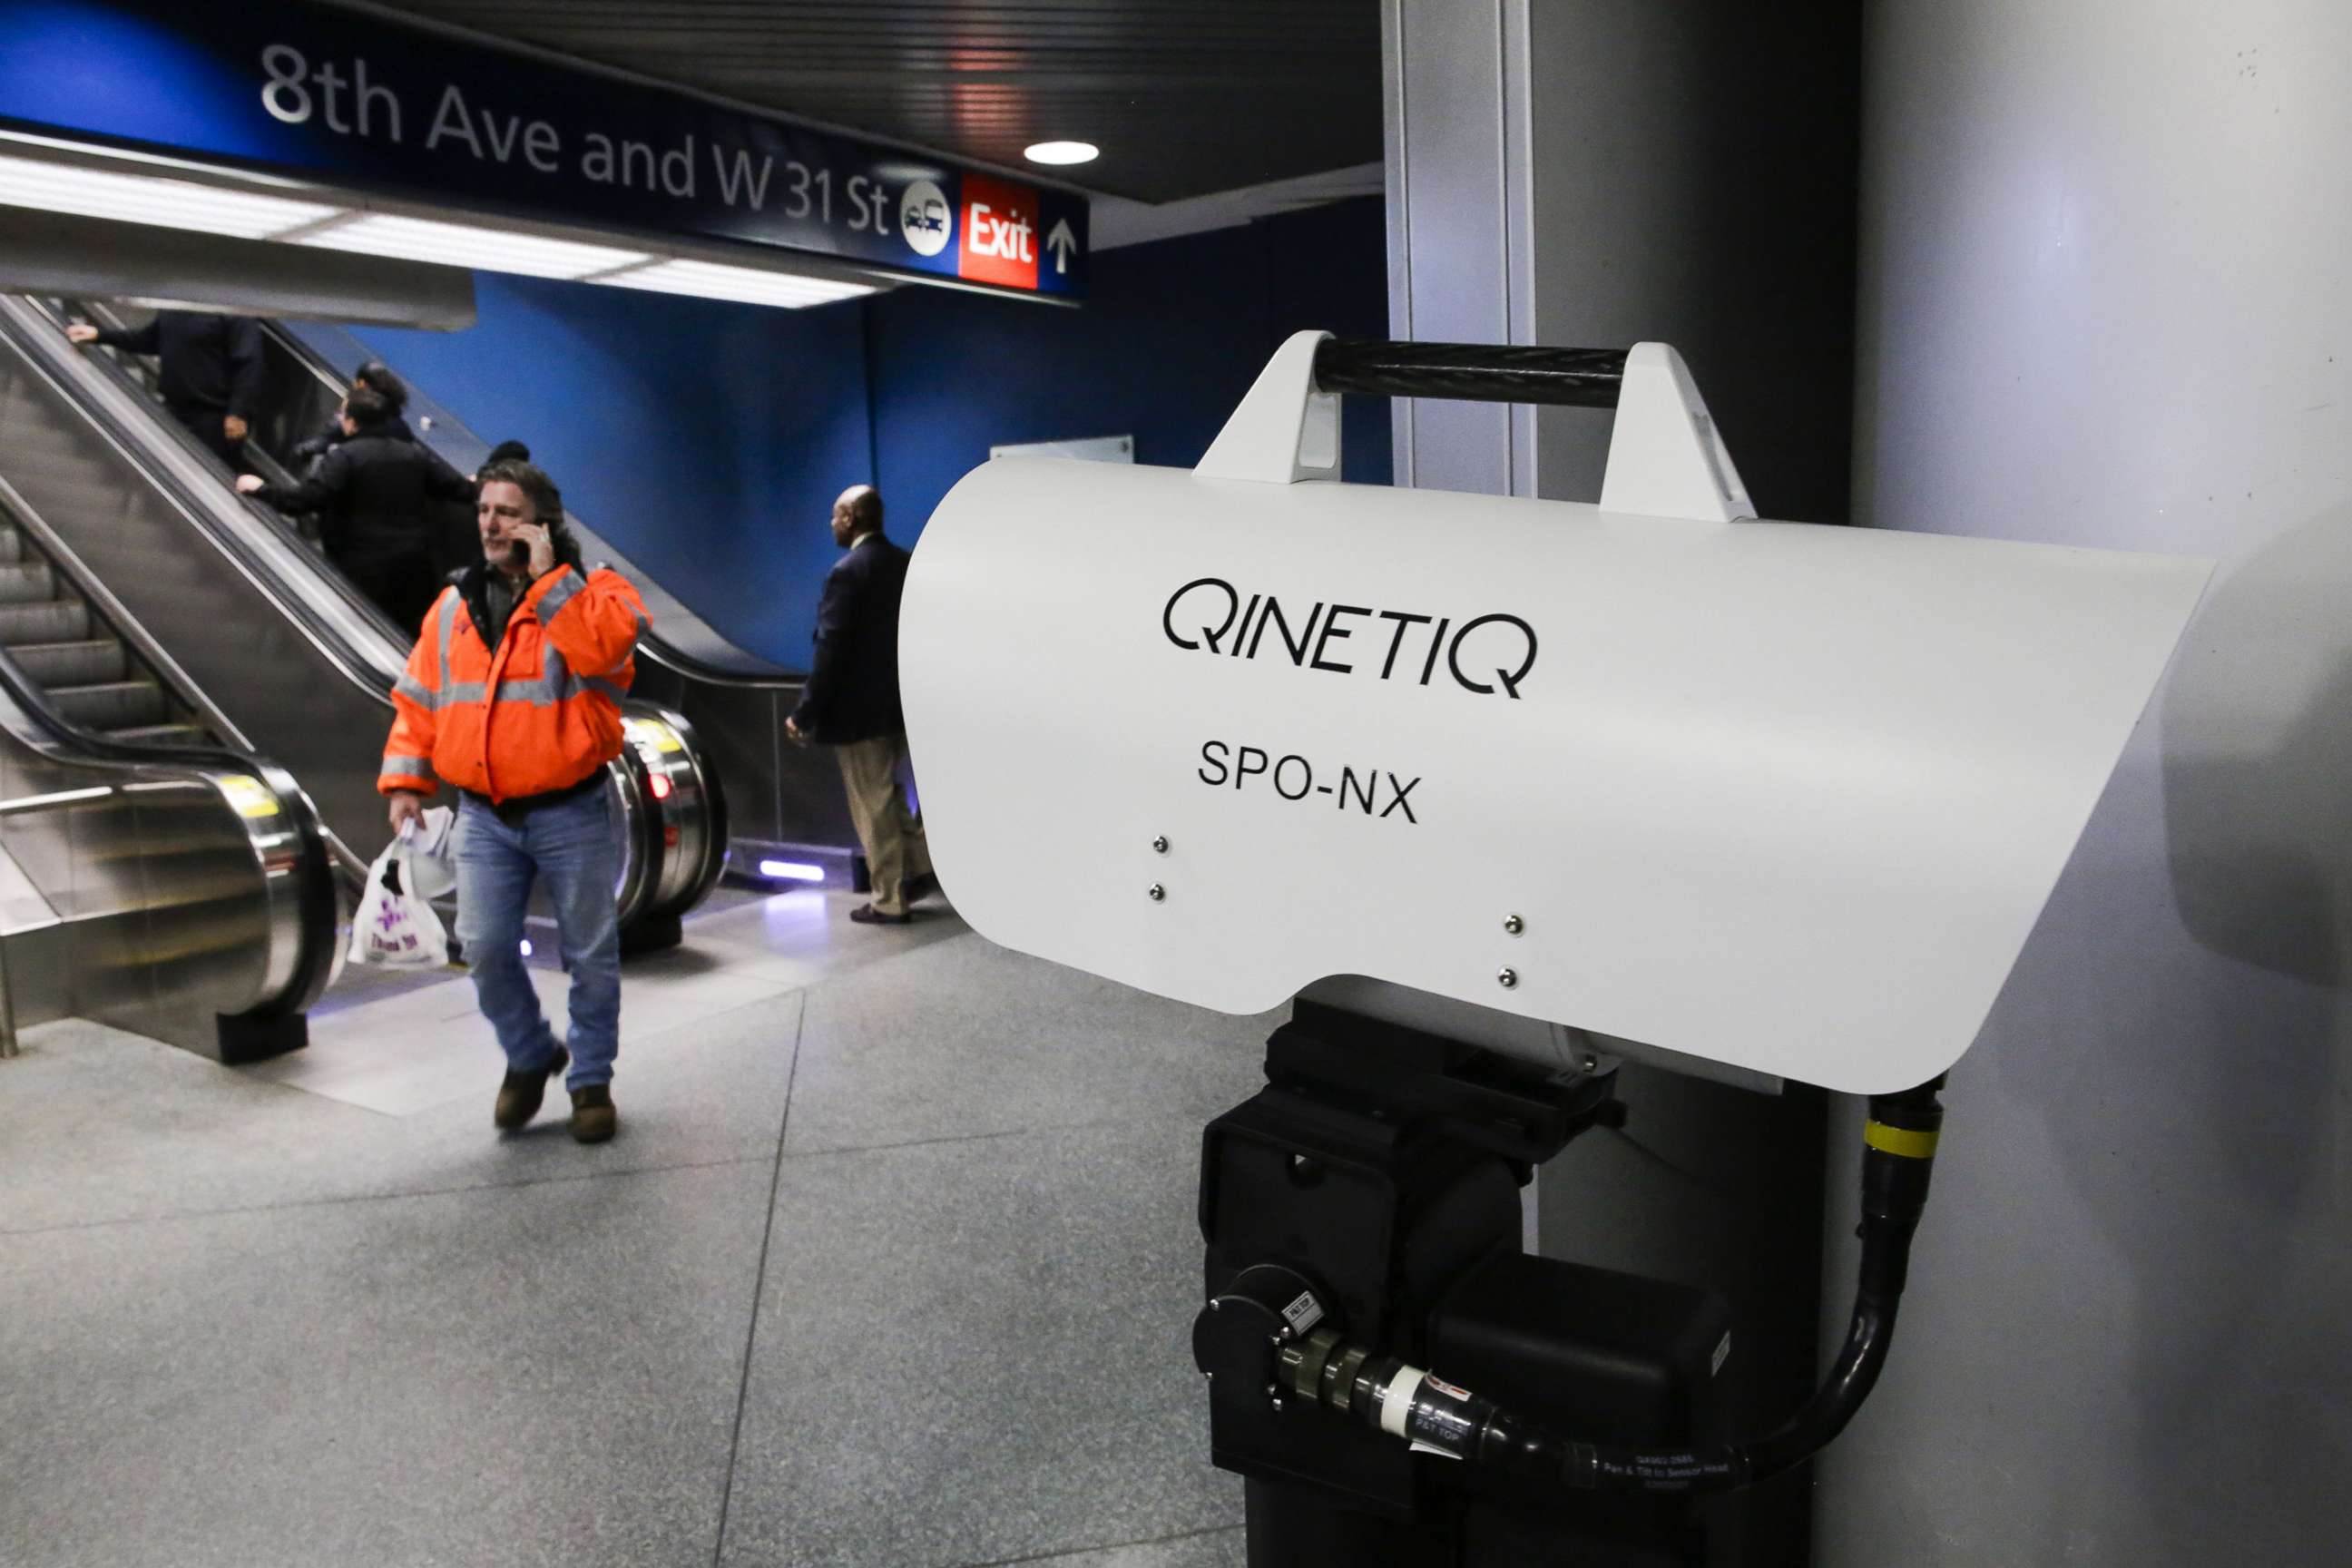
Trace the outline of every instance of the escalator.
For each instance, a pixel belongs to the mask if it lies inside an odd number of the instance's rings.
[[[201,721],[93,611],[87,598],[61,578],[52,560],[29,543],[13,509],[0,504],[0,648],[20,675],[37,684],[61,717],[111,742],[184,746],[204,744],[211,740]]]
[[[145,634],[175,679],[160,684],[184,696],[157,710],[134,676],[64,683],[89,712],[160,740],[190,726],[233,748],[268,754],[290,771],[315,803],[340,871],[353,885],[388,833],[374,775],[392,715],[390,695],[413,639],[358,595],[313,547],[264,509],[236,495],[220,461],[167,416],[125,364],[66,342],[62,306],[0,298],[0,480],[86,568],[91,583]],[[725,866],[724,804],[691,721],[661,704],[633,699],[624,711],[628,742],[609,771],[627,826],[620,906],[625,952],[674,944],[681,915],[705,895]],[[49,642],[78,642],[70,613],[26,614],[26,635],[60,630]],[[29,573],[18,590],[37,607],[43,580]]]
[[[679,710],[696,726],[726,795],[733,866],[748,876],[765,866],[820,867],[864,889],[862,865],[836,769],[824,750],[794,745],[784,736],[784,721],[799,701],[804,677],[758,658],[730,641],[574,514],[567,514],[587,560],[618,570],[639,591],[652,623],[640,646],[636,692]],[[279,454],[330,425],[358,366],[374,356],[348,331],[312,323],[270,322],[264,325],[270,355],[263,407],[255,422],[255,441]],[[407,416],[419,441],[461,474],[478,470],[490,446],[411,381]],[[453,523],[463,538],[471,538],[470,518]]]
[[[18,1027],[68,1016],[97,1018],[230,1063],[257,1059],[304,1045],[309,1010],[333,978],[341,958],[340,900],[330,848],[313,806],[289,774],[267,761],[212,743],[202,702],[180,687],[178,671],[118,609],[11,487],[0,487],[0,1055],[9,1054]]]

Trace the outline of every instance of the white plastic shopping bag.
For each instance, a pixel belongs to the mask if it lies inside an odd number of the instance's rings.
[[[428,900],[440,898],[454,889],[457,879],[455,839],[456,812],[443,805],[424,810],[421,817],[404,826],[400,837],[409,855],[401,886]]]
[[[438,966],[447,963],[447,937],[428,900],[412,888],[412,867],[432,863],[413,854],[405,836],[390,845],[369,869],[367,885],[354,919],[348,959],[354,963],[415,966]]]

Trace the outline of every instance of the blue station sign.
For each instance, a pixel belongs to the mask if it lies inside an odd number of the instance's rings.
[[[7,0],[0,5],[0,126],[317,180],[340,187],[473,211],[828,256],[905,273],[1050,296],[1083,297],[1087,274],[1087,205],[1083,197],[532,53],[310,0],[253,5],[181,0]]]

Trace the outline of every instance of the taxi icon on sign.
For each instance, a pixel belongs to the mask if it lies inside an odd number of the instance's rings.
[[[929,181],[917,181],[908,186],[902,197],[898,226],[910,247],[921,257],[938,256],[947,246],[953,232],[953,212],[938,184]]]

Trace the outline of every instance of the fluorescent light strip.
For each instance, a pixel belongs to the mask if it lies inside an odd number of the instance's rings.
[[[657,292],[797,309],[859,297],[877,290],[866,283],[682,258],[662,258],[651,252],[392,214],[359,212],[324,202],[306,201],[156,175],[129,174],[0,154],[0,206],[16,206],[254,239],[285,237],[292,243],[320,248],[560,279],[591,281]]]
[[[876,291],[873,286],[863,283],[687,259],[672,259],[589,280],[617,287],[789,308],[799,308],[858,297]]]
[[[332,216],[343,209],[333,205],[161,177],[110,172],[75,165],[0,156],[0,204],[251,239],[268,238]]]
[[[822,867],[811,863],[793,862],[772,859],[763,859],[759,862],[759,868],[761,875],[770,879],[815,882],[824,880],[824,872]]]
[[[646,253],[478,226],[384,214],[369,214],[294,241],[310,247],[559,279],[574,279],[648,260]]]

